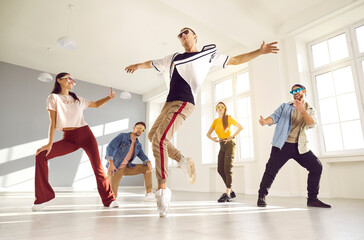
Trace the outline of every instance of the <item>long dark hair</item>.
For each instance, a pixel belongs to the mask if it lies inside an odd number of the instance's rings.
[[[58,81],[56,80],[59,79],[65,76],[65,75],[69,75],[69,73],[63,72],[57,75],[55,80],[54,87],[51,93],[58,94],[61,92],[61,87]],[[79,99],[76,94],[70,91],[69,90],[69,95],[71,95],[74,99],[75,100],[79,101]]]
[[[224,129],[225,131],[228,127],[228,115],[226,114],[227,110],[227,109],[226,105],[222,102],[219,102],[216,106],[216,107],[220,104],[224,106],[225,107],[224,109],[224,113],[222,119],[222,121]]]

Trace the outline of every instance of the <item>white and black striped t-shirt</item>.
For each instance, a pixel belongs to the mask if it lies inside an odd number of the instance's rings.
[[[154,60],[150,63],[157,71],[162,72],[169,88],[169,93],[167,98],[167,102],[177,101],[189,102],[195,105],[195,99],[199,90],[209,71],[213,68],[224,68],[229,60],[229,56],[217,53],[216,44],[211,44],[203,47],[203,48],[200,52],[188,53],[182,53],[184,54],[176,53],[161,59]]]

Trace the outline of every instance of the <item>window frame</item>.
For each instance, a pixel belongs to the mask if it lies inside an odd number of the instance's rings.
[[[359,47],[358,40],[356,36],[356,31],[355,29],[359,27],[364,26],[364,20],[350,26],[350,35],[354,37],[351,38],[353,38],[352,42],[354,55],[355,58],[359,58],[364,57],[364,52],[360,53],[359,51]]]

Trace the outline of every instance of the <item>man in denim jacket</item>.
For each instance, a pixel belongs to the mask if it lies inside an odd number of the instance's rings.
[[[127,133],[121,133],[111,141],[108,145],[106,149],[106,154],[105,159],[109,160],[106,166],[108,169],[108,176],[111,187],[116,197],[117,195],[118,187],[122,177],[125,175],[135,175],[143,173],[144,175],[145,185],[147,193],[144,201],[155,201],[155,197],[152,191],[152,178],[151,174],[152,170],[152,166],[150,161],[143,151],[142,145],[137,138],[142,135],[145,130],[146,126],[144,122],[137,122],[133,128],[133,132]],[[143,162],[143,164],[134,164],[133,161],[137,155]]]
[[[307,206],[316,207],[330,208],[331,206],[320,201],[317,197],[319,190],[319,186],[322,170],[322,165],[320,161],[307,147],[307,139],[305,131],[317,125],[317,118],[315,109],[305,102],[306,89],[303,85],[295,84],[292,88],[290,92],[293,96],[294,101],[287,103],[283,103],[272,115],[264,119],[261,115],[259,121],[262,126],[267,125],[277,124],[273,137],[271,154],[269,159],[263,176],[260,185],[259,194],[257,204],[260,207],[266,207],[265,197],[274,180],[275,177],[280,169],[288,160],[292,158],[309,171],[308,178],[308,184],[307,188],[308,192]]]

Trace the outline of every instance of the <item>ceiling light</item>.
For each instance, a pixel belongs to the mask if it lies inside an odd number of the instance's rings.
[[[39,81],[45,82],[49,83],[47,82],[52,82],[53,80],[53,78],[51,74],[44,72],[40,74],[39,75],[37,78]]]
[[[60,37],[57,41],[57,44],[61,47],[65,49],[74,50],[77,46],[74,40],[72,40],[69,36],[70,22],[72,10],[74,6],[75,5],[69,4],[68,7],[70,11],[68,22],[67,33],[67,35],[65,36]]]
[[[76,44],[71,38],[67,36],[62,36],[64,37],[60,37],[57,41],[57,44],[61,47],[65,49],[74,50],[76,48]]]
[[[131,94],[129,92],[125,91],[123,91],[122,93],[121,91],[120,98],[125,99],[130,99],[131,98]]]

